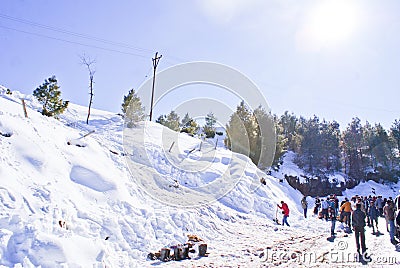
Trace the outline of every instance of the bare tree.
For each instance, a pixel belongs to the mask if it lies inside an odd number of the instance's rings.
[[[88,108],[88,113],[86,122],[88,125],[89,120],[92,102],[93,97],[94,93],[93,95],[94,74],[95,74],[94,65],[96,61],[88,56],[84,54],[80,56],[81,64],[87,67],[89,74],[89,85],[90,93],[89,91],[90,98]]]

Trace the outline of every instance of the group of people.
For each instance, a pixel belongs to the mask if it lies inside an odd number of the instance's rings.
[[[349,233],[353,230],[355,234],[357,250],[360,253],[364,254],[366,250],[365,237],[365,227],[367,226],[372,228],[372,234],[380,234],[378,227],[378,220],[380,217],[384,217],[386,221],[386,228],[390,235],[390,242],[395,245],[400,242],[396,241],[396,209],[400,208],[399,206],[395,206],[395,201],[390,197],[387,199],[380,196],[354,196],[349,200],[346,196],[340,204],[338,199],[335,195],[331,195],[324,200],[317,197],[315,200],[314,213],[316,215],[321,219],[329,220],[332,222],[331,227],[331,235],[333,238],[335,234],[334,230],[337,219],[344,224],[344,230]],[[400,202],[400,198],[396,197],[396,202]]]
[[[380,234],[378,227],[378,219],[383,216],[386,221],[386,229],[389,233],[391,243],[395,245],[399,243],[396,238],[400,233],[396,231],[396,226],[400,226],[400,213],[396,218],[396,211],[400,209],[400,196],[396,197],[394,201],[391,197],[382,199],[382,196],[354,196],[349,200],[346,196],[341,203],[336,195],[330,195],[328,198],[322,198],[316,197],[313,213],[323,220],[331,221],[331,228],[330,226],[331,237],[334,238],[335,234],[336,221],[343,223],[343,228],[345,232],[350,233],[354,231],[356,242],[357,252],[363,255],[366,251],[365,234],[365,226],[372,227],[372,234]],[[289,206],[283,201],[276,207],[281,209],[283,214],[282,225],[290,226],[287,220],[289,216]],[[301,200],[301,204],[305,218],[307,218],[308,204],[305,195]]]

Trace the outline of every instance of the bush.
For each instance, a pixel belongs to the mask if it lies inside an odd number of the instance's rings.
[[[61,92],[57,84],[57,80],[55,76],[53,76],[48,79],[46,79],[44,83],[36,89],[34,90],[33,94],[37,99],[43,106],[41,111],[42,115],[53,116],[57,117],[58,115],[63,113],[68,106],[69,101],[64,101],[60,98]]]

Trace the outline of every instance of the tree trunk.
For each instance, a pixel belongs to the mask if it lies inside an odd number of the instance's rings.
[[[88,109],[88,113],[86,123],[88,124],[89,119],[90,115],[91,108],[93,95],[94,95],[93,92],[93,77],[91,74],[90,79],[90,97]]]

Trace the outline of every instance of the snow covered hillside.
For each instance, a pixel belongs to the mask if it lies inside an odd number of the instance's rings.
[[[119,115],[93,109],[89,125],[84,124],[86,108],[71,104],[59,121],[42,115],[37,111],[39,106],[31,96],[23,96],[17,92],[7,95],[3,89],[0,99],[0,154],[1,159],[0,176],[1,180],[0,191],[1,209],[0,252],[2,265],[11,266],[18,263],[31,263],[36,266],[52,266],[56,264],[80,265],[86,267],[96,264],[131,266],[145,259],[147,253],[170,244],[185,243],[187,234],[194,233],[208,240],[221,235],[229,228],[229,224],[243,218],[243,213],[263,216],[272,219],[275,215],[275,204],[288,195],[300,195],[279,185],[276,179],[264,175],[248,159],[220,148],[216,158],[198,157],[198,151],[185,158],[185,152],[200,140],[184,135],[179,135],[149,121],[145,129],[143,124],[133,131],[138,135],[146,129],[151,129],[145,143],[131,143],[133,163],[128,171],[122,142],[123,121]],[[212,186],[204,190],[204,185],[212,185],[213,181],[228,175],[235,180],[234,188],[218,202],[212,202],[219,187]],[[143,185],[160,187],[159,193],[170,194],[172,199],[181,195],[182,208],[170,206],[164,202],[158,202],[152,195],[148,195]],[[165,150],[159,144],[160,134],[167,139],[179,139],[179,145],[168,156],[183,162],[182,167],[176,167],[168,161]],[[24,117],[20,99],[25,97],[28,108],[28,118]],[[192,203],[202,195],[206,203],[202,205]],[[260,187],[260,176],[267,178],[267,185]],[[180,187],[169,187],[174,180],[178,181]],[[295,208],[296,204],[289,200],[289,205]],[[92,131],[96,132],[86,137],[82,136]],[[204,145],[203,150],[209,150],[210,146]],[[59,226],[60,221],[67,224],[63,227]],[[198,165],[205,165],[201,172]],[[213,161],[208,169],[208,161]]]
[[[255,267],[272,265],[291,266],[304,265],[297,258],[268,259],[269,251],[299,254],[303,252],[314,252],[319,258],[331,250],[332,244],[325,239],[329,231],[329,223],[320,221],[313,217],[303,218],[300,204],[301,194],[276,178],[266,175],[255,167],[247,157],[230,152],[219,146],[182,134],[178,134],[152,122],[141,123],[137,128],[124,130],[122,118],[117,114],[92,109],[89,125],[85,124],[87,108],[72,104],[59,120],[43,116],[37,111],[40,107],[33,97],[14,92],[9,96],[4,88],[0,88],[0,267],[135,267],[223,267],[228,266]],[[186,243],[188,234],[194,234],[204,239],[208,246],[208,257],[197,257],[179,262],[165,262],[145,260],[148,253],[157,251],[162,247]],[[276,206],[281,200],[286,200],[291,210],[289,221],[291,228],[274,224],[273,219],[278,216]],[[397,254],[384,236],[374,242],[372,249],[383,254]],[[305,266],[331,266],[331,262],[323,259]],[[24,98],[28,108],[28,118],[24,117],[20,98]],[[354,247],[353,239],[348,238],[349,248]],[[260,183],[260,178],[265,178],[265,185]]]

